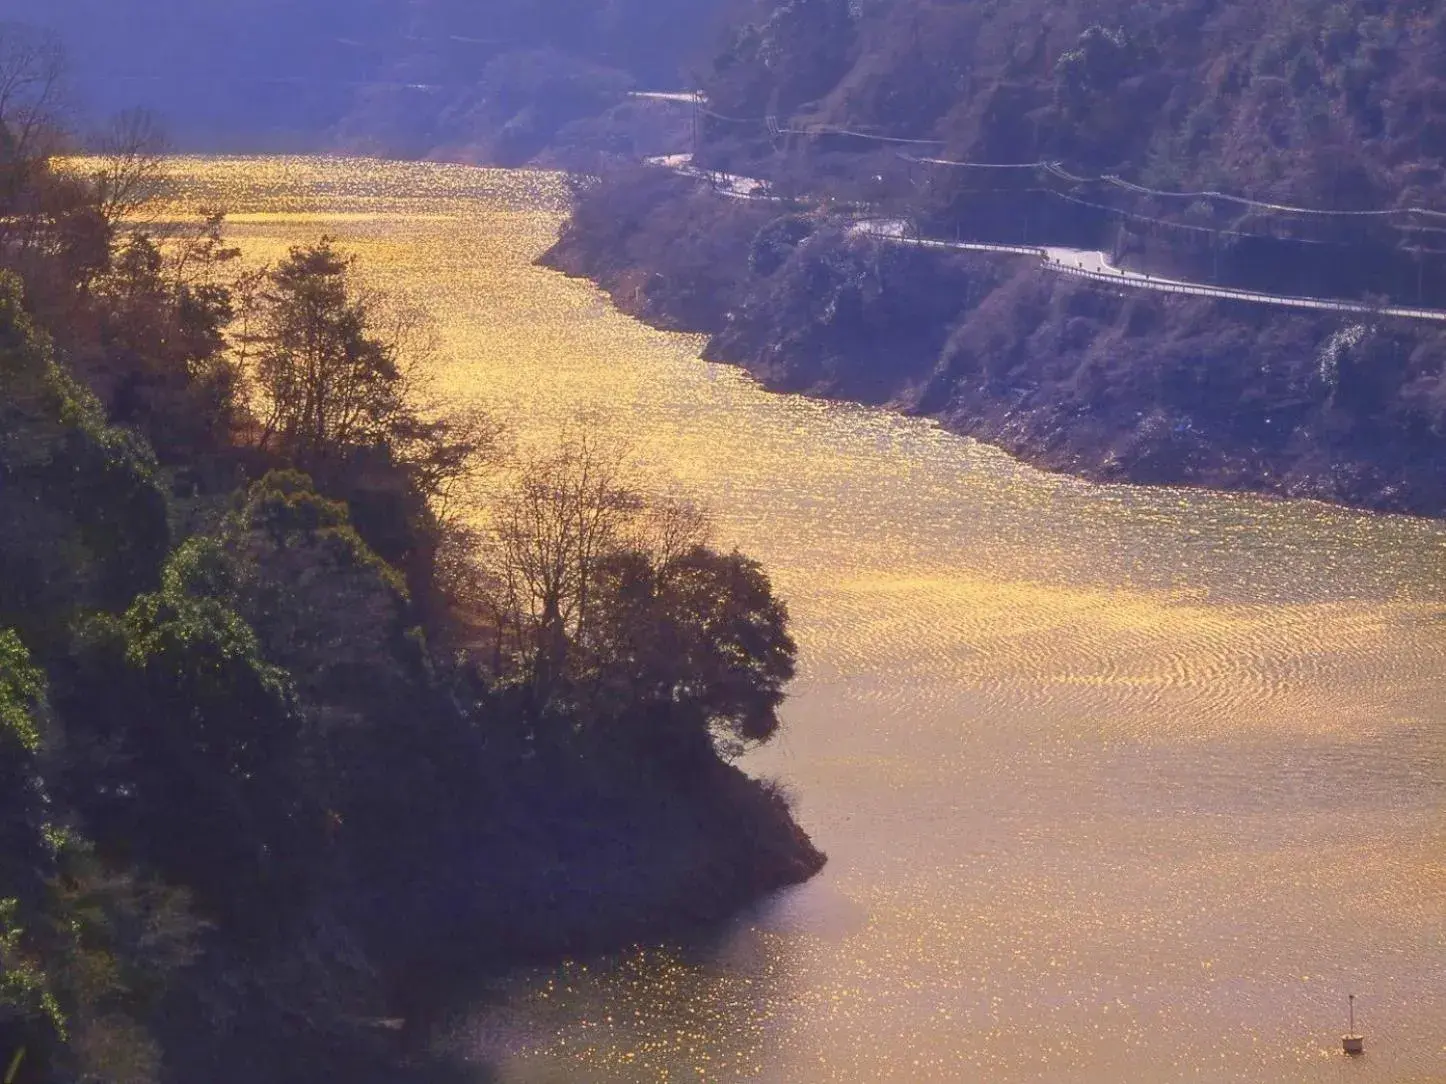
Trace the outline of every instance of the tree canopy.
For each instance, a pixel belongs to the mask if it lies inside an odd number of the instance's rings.
[[[823,859],[797,835],[784,804],[725,762],[773,733],[794,653],[783,610],[756,564],[708,549],[700,516],[641,496],[625,469],[587,438],[540,456],[509,459],[506,425],[484,412],[444,412],[425,393],[426,324],[404,305],[368,289],[353,258],[324,236],[269,267],[246,269],[218,211],[189,224],[148,223],[131,215],[152,177],[143,120],[122,121],[112,161],[69,172],[21,141],[0,66],[0,430],[0,1076],[18,1066],[17,1084],[277,1081],[405,1079],[409,1068],[369,1021],[389,1017],[418,974],[496,965],[514,941],[546,954],[594,939],[632,939],[673,910],[719,914],[759,891],[809,875]],[[479,470],[514,477],[509,494],[468,503]],[[779,845],[756,854],[738,842],[765,836]]]
[[[619,454],[586,435],[567,440],[557,452],[528,461],[496,513],[484,559],[485,589],[495,624],[493,667],[499,678],[516,686],[536,723],[561,710],[579,726],[615,731],[665,753],[715,751],[730,758],[774,736],[784,687],[793,676],[796,648],[787,631],[787,612],[757,562],[709,548],[707,518],[687,506],[648,498],[630,485]]]

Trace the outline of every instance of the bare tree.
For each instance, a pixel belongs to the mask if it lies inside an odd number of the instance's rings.
[[[622,455],[591,434],[566,439],[554,454],[524,460],[515,486],[496,511],[490,539],[491,607],[497,628],[497,669],[514,671],[526,681],[531,709],[538,716],[547,710],[566,670],[568,645],[578,640],[589,619],[589,604],[605,561],[624,545],[643,504],[640,497],[622,483]]]
[[[474,481],[485,468],[498,466],[507,456],[510,444],[510,431],[506,425],[481,408],[469,408],[433,413],[418,401],[420,413],[414,414],[407,423],[398,427],[393,439],[393,450],[398,460],[407,468],[414,483],[429,502],[433,514],[444,527],[455,521],[468,504],[467,482]]]
[[[559,710],[579,730],[611,734],[682,764],[717,756],[730,759],[771,738],[779,728],[778,708],[794,672],[796,648],[788,632],[788,613],[757,562],[711,549],[708,517],[683,502],[646,499],[627,483],[625,458],[595,435],[567,438],[555,453],[523,462],[510,492],[498,503],[482,551],[481,577],[495,630],[494,675],[502,685],[518,689],[534,727]]]
[[[649,504],[646,515],[640,517],[634,531],[633,548],[647,557],[655,567],[665,569],[671,567],[682,556],[709,543],[713,527],[708,515],[693,505],[670,498],[663,498]]]
[[[226,241],[224,233],[226,212],[219,209],[202,207],[197,219],[171,225],[163,231],[157,231],[157,237],[162,243],[167,255],[168,273],[173,288],[222,286],[235,290],[248,276],[255,277],[255,273],[240,269],[241,248]],[[226,268],[236,269],[231,275],[220,274]]]
[[[60,150],[62,137],[59,122],[63,64],[62,53],[54,38],[27,27],[0,22],[0,254],[10,266],[27,267],[37,251],[52,242],[50,225],[58,210],[63,215],[67,203],[79,203],[79,195],[50,182],[48,159]]]
[[[95,140],[95,155],[99,162],[94,172],[95,194],[98,210],[108,225],[113,227],[154,201],[160,190],[164,177],[164,158],[167,151],[167,143],[160,126],[153,114],[145,110],[128,110],[115,115],[108,128]]]
[[[65,65],[63,49],[53,36],[20,25],[0,23],[0,161],[25,162],[45,157],[54,150],[54,140],[58,127]]]

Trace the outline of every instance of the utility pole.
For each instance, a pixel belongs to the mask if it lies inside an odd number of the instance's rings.
[[[701,139],[701,91],[694,90],[691,109],[691,140],[693,161],[696,162],[699,156]]]

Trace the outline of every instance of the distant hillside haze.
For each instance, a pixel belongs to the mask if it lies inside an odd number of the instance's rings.
[[[591,107],[600,74],[607,73],[614,98],[631,85],[672,89],[681,85],[683,66],[698,65],[713,53],[725,0],[212,0],[5,0],[0,19],[54,31],[68,53],[71,93],[82,116],[99,116],[136,105],[160,114],[178,149],[201,151],[292,151],[336,149],[338,140],[383,153],[426,155],[438,124],[457,126],[459,117],[495,127],[514,119],[516,107],[498,121],[495,108],[477,118],[478,101],[496,96],[486,82],[489,66],[514,55],[547,57],[548,78],[530,80],[533,93],[566,97],[570,81],[589,85],[581,97]],[[581,104],[575,92],[560,107],[567,120],[575,119]],[[468,143],[478,133],[447,131],[436,141]],[[541,100],[527,103],[556,113],[556,102]]]
[[[67,53],[67,80],[76,109],[85,121],[123,108],[142,107],[157,113],[181,150],[300,150],[312,144],[347,108],[351,84],[376,78],[385,61],[388,46],[405,26],[405,6],[392,0],[304,3],[270,0],[193,3],[186,0],[6,0],[8,20],[54,31]]]

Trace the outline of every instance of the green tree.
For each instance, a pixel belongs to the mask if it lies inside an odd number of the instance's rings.
[[[408,639],[409,598],[402,578],[367,546],[351,525],[346,505],[320,496],[309,478],[296,472],[273,472],[250,488],[240,509],[228,522],[216,544],[224,558],[230,582],[218,592],[216,560],[193,564],[189,577],[198,592],[232,600],[257,632],[265,656],[293,672],[306,711],[332,725],[354,725],[390,706],[404,711],[412,652]]]
[[[241,253],[223,240],[224,215],[210,211],[197,223],[162,242],[146,231],[132,232],[117,248],[107,272],[98,279],[93,299],[105,347],[87,364],[87,377],[103,399],[113,420],[142,430],[164,463],[193,462],[198,456],[229,446],[245,420],[240,374],[225,334],[236,315],[236,299],[225,273]]]
[[[120,1084],[150,1084],[159,1077],[160,1052],[144,1023],[178,973],[195,959],[200,925],[190,913],[187,895],[134,874],[108,872],[87,842],[63,823],[69,815],[52,799],[46,778],[65,757],[54,749],[46,680],[13,632],[0,632],[0,1073],[23,1050],[20,1080],[81,1079]]]
[[[776,734],[784,689],[794,674],[796,648],[787,631],[788,615],[757,562],[709,549],[707,520],[689,507],[645,498],[628,484],[619,456],[586,437],[567,441],[555,454],[525,463],[512,491],[495,511],[490,543],[483,550],[495,636],[493,670],[502,683],[522,690],[524,706],[534,723],[554,714],[589,728],[615,726],[627,729],[655,749],[692,757],[703,750],[731,758]]]
[[[169,562],[160,591],[140,596],[122,618],[95,617],[79,631],[72,670],[61,700],[73,752],[66,793],[108,859],[142,864],[192,886],[210,910],[236,915],[259,897],[271,897],[293,872],[286,867],[301,834],[295,768],[299,726],[288,674],[264,660],[255,632],[226,600],[196,594],[188,574],[214,543],[195,539]]]
[[[44,675],[33,663],[16,633],[0,629],[0,1064],[6,1063],[22,1048],[35,1060],[49,1059],[66,1037],[66,1021],[48,965],[43,934],[48,884],[55,871],[55,850],[50,837],[50,800],[41,770],[47,726]]]
[[[14,276],[0,271],[0,568],[0,623],[17,628],[32,647],[44,655],[63,641],[69,623],[82,609],[123,609],[136,592],[154,586],[169,543],[166,503],[146,447],[132,435],[107,425],[98,402],[53,361],[48,342],[23,311],[19,284]]]
[[[427,355],[423,318],[354,283],[354,262],[325,238],[313,246],[293,249],[286,260],[268,273],[243,315],[241,365],[260,393],[259,445],[316,478],[323,491],[346,500],[359,530],[371,545],[395,565],[427,569],[454,486],[498,453],[504,429],[478,410],[443,413],[428,402],[422,367]]]
[[[22,897],[32,904],[39,898],[50,851],[43,837],[49,816],[49,800],[40,771],[42,746],[45,676],[31,662],[29,654],[14,631],[0,630],[0,895]]]
[[[411,420],[400,343],[384,334],[376,301],[358,291],[354,283],[354,260],[338,251],[329,237],[313,246],[294,249],[266,278],[254,333],[255,356],[251,368],[262,396],[261,441],[307,469],[343,458],[355,449],[388,444],[401,426]]]
[[[598,616],[586,646],[594,709],[621,725],[634,727],[649,747],[687,759],[711,750],[729,760],[772,738],[781,726],[777,712],[795,672],[796,646],[788,632],[787,607],[775,597],[761,565],[737,553],[723,554],[699,544],[675,555],[635,549],[614,555],[607,565],[597,593]]]

